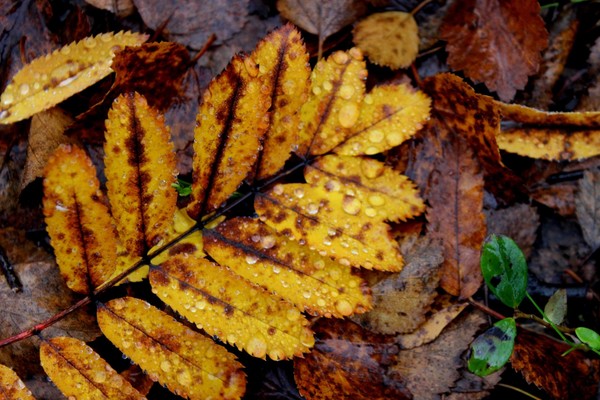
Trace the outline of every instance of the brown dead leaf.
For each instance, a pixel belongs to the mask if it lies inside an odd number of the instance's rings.
[[[277,0],[277,8],[283,17],[308,32],[318,36],[319,44],[319,59],[322,52],[322,45],[326,38],[346,26],[352,23],[365,13],[366,9],[365,1],[359,0],[338,0],[332,1],[310,0]]]
[[[395,362],[398,349],[390,339],[364,330],[359,326],[347,320],[325,320],[321,319],[313,327],[317,336],[315,347],[304,359],[296,358],[294,362],[294,375],[301,395],[309,400],[322,399],[349,399],[356,400],[411,399],[412,395],[405,387],[403,379],[398,375],[388,373],[388,366]]]
[[[166,1],[158,0],[133,0],[135,5],[145,24],[152,29],[157,30],[162,28],[161,33],[168,41],[177,42],[196,50],[201,49],[213,32],[217,37],[216,43],[222,43],[242,29],[247,19],[249,0],[233,0],[211,1],[181,0]]]
[[[418,240],[409,253],[405,255],[407,263],[403,270],[372,286],[373,302],[373,310],[363,315],[357,316],[354,320],[372,331],[384,334],[391,334],[412,332],[420,325],[424,323],[431,304],[437,295],[437,288],[439,284],[439,267],[443,260],[442,255],[442,248],[440,244],[424,238]]]
[[[579,182],[579,189],[575,201],[577,218],[580,224],[585,240],[594,250],[600,246],[600,171],[594,170],[584,172],[584,176]]]
[[[576,182],[570,181],[553,184],[543,184],[530,191],[531,198],[549,208],[550,208],[562,216],[567,217],[575,216],[575,194],[577,191],[577,186]]]
[[[65,130],[73,123],[73,119],[60,109],[56,107],[36,114],[32,118],[29,133],[27,152],[27,162],[21,178],[21,191],[31,182],[36,178],[41,178],[43,175],[43,170],[49,157],[60,144],[73,143],[72,139],[64,135]]]
[[[397,361],[390,369],[405,379],[408,388],[417,400],[439,399],[442,394],[448,392],[454,386],[454,382],[461,377],[460,370],[466,367],[466,362],[461,357],[465,351],[482,324],[486,322],[485,316],[480,311],[473,311],[462,315],[450,324],[434,342],[412,349],[400,351]]]
[[[516,204],[505,209],[491,210],[485,210],[487,227],[487,234],[501,234],[512,238],[520,247],[526,257],[529,257],[533,249],[533,245],[537,237],[536,233],[539,226],[539,217],[536,208],[526,204]]]
[[[598,391],[598,381],[600,381],[600,361],[595,357],[591,359],[587,357],[586,353],[579,351],[574,351],[565,356],[561,355],[571,347],[564,343],[558,342],[544,335],[525,330],[519,330],[516,339],[511,361],[513,368],[521,373],[529,383],[532,383],[543,389],[554,399],[595,399]]]
[[[4,281],[0,283],[0,338],[7,338],[33,326],[74,304],[79,298],[67,287],[52,256],[38,249],[24,238],[23,234],[13,230],[2,230],[0,234],[0,243],[6,250],[13,263],[14,270],[23,285],[23,291],[15,294]],[[0,363],[10,366],[21,376],[42,371],[39,365],[31,360],[38,360],[38,349],[40,341],[37,337],[0,348]],[[85,341],[95,339],[99,334],[94,315],[83,308],[44,330],[44,337],[63,336],[75,337]]]
[[[503,101],[510,101],[517,91],[524,88],[528,77],[538,71],[541,58],[540,52],[547,46],[548,34],[539,13],[541,9],[537,0],[466,0],[454,2],[448,12],[440,31],[440,38],[448,42],[446,48],[449,54],[448,63],[454,70],[463,70],[468,77],[476,81],[484,82],[489,89],[496,92]]]
[[[129,16],[135,11],[135,7],[132,0],[86,0],[87,3],[93,6],[110,12],[115,14],[119,17],[123,18]]]
[[[594,77],[591,83],[588,87],[588,92],[580,100],[580,102],[577,107],[577,110],[582,111],[591,111],[600,110],[600,38],[597,38],[590,50],[590,54],[588,60],[588,64],[591,66],[587,73],[591,76]]]

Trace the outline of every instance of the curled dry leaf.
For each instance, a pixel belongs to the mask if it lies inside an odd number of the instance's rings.
[[[50,108],[76,93],[92,85],[112,72],[111,65],[115,50],[121,47],[138,45],[146,41],[146,35],[128,32],[120,32],[116,34],[107,33],[87,38],[59,49],[48,55],[35,59],[17,73],[0,97],[0,123],[7,124],[27,118],[40,111]]]
[[[408,67],[416,58],[419,48],[419,33],[417,24],[412,14],[394,11],[372,14],[358,23],[353,29],[353,41],[373,63],[396,69]]]
[[[142,367],[152,379],[161,383],[177,394],[190,399],[203,399],[207,397],[226,399],[240,399],[245,392],[246,376],[241,370],[241,365],[233,355],[210,339],[190,329],[173,318],[142,300],[130,297],[126,297],[109,301],[98,308],[98,323],[104,335],[128,357]]]
[[[122,18],[126,17],[130,15],[135,11],[135,7],[132,0],[86,0],[87,3],[93,6],[113,13]]]
[[[56,337],[43,342],[40,348],[40,358],[41,364],[48,376],[65,396],[81,399],[110,399],[141,400],[146,398],[138,392],[102,358],[83,342],[77,339],[66,337]]]
[[[117,250],[114,227],[96,176],[96,170],[91,161],[84,151],[70,145],[61,145],[50,158],[46,166],[45,172],[43,205],[46,224],[61,272],[69,288],[79,293],[90,293],[111,276],[115,269]]]
[[[600,173],[597,169],[593,171],[585,171],[583,177],[579,182],[579,189],[575,201],[577,218],[579,222],[586,242],[594,249],[600,247]]]
[[[10,400],[36,400],[22,381],[13,370],[6,366],[0,364],[0,393],[2,393],[3,399]]]

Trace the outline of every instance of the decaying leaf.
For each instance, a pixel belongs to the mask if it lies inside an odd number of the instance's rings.
[[[114,399],[139,400],[146,398],[138,392],[102,358],[83,342],[77,339],[66,337],[56,337],[43,342],[40,348],[40,360],[44,370],[65,396],[81,399]]]
[[[308,400],[341,398],[340,397],[364,400],[371,399],[409,399],[413,398],[402,376],[393,373],[388,369],[395,361],[398,354],[398,348],[389,338],[371,333],[350,321],[320,320],[314,326],[318,338],[313,351],[302,359],[294,359],[294,375],[301,395]]]
[[[308,327],[308,322],[297,308],[289,303],[282,301],[230,271],[203,258],[197,259],[192,257],[174,256],[150,272],[150,281],[154,292],[166,303],[179,313],[211,335],[214,335],[256,357],[264,359],[267,355],[274,360],[286,359],[307,352],[314,343],[313,333]]]
[[[487,229],[487,235],[495,234],[508,236],[516,242],[527,258],[531,254],[534,243],[537,237],[537,230],[540,224],[540,218],[535,207],[525,204],[516,204],[508,208],[493,210],[485,210]]]
[[[543,389],[554,399],[594,399],[597,395],[598,382],[600,378],[600,360],[587,358],[586,353],[578,351],[571,352],[566,356],[561,355],[571,347],[564,343],[556,341],[544,335],[538,334],[525,330],[519,330],[511,360],[513,368],[521,373],[527,381],[534,384]]]
[[[115,237],[115,231],[96,176],[96,171],[91,161],[82,149],[68,145],[61,145],[53,154],[49,160],[45,170],[44,191],[44,211],[47,227],[59,266],[69,288],[80,293],[90,293],[111,276],[115,268],[117,252],[117,243]]]
[[[139,45],[146,40],[146,35],[128,32],[120,32],[116,34],[106,33],[94,37],[90,37],[64,47],[48,55],[35,59],[17,73],[0,97],[0,123],[11,123],[27,118],[36,113],[52,107],[74,94],[97,82],[112,72],[110,67],[115,50],[120,47]]]
[[[391,11],[372,14],[358,23],[353,29],[353,41],[373,63],[396,69],[408,67],[416,58],[419,48],[418,26],[412,14],[398,11]]]
[[[579,183],[579,191],[575,200],[577,217],[579,222],[586,242],[594,249],[600,247],[600,172],[597,170],[593,171],[585,171],[583,177]]]
[[[0,365],[0,393],[5,400],[36,400],[22,381],[13,370],[4,365]]]
[[[502,100],[508,101],[513,98],[517,90],[523,89],[527,82],[527,78],[538,70],[541,59],[541,52],[547,45],[548,34],[543,21],[539,14],[540,6],[536,0],[470,0],[455,2],[448,11],[440,31],[440,38],[448,42],[446,47],[449,54],[448,63],[454,70],[463,70],[469,78],[485,83],[490,90],[496,91]]]
[[[93,5],[93,6],[113,13],[122,18],[126,17],[130,15],[135,11],[135,7],[132,0],[86,0],[87,3]]]
[[[209,397],[225,399],[240,399],[245,391],[246,378],[234,356],[208,338],[190,329],[173,318],[142,300],[130,297],[126,297],[109,301],[98,308],[98,323],[105,336],[133,361],[142,367],[152,379],[165,385],[173,392],[189,399],[203,399]]]

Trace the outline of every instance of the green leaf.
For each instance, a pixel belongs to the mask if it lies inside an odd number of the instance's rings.
[[[192,184],[183,180],[178,178],[176,182],[172,183],[171,186],[177,190],[179,196],[184,197],[188,196],[191,194],[192,190]]]
[[[471,345],[470,352],[471,354],[468,363],[468,367],[469,371],[479,376],[486,376],[502,368],[509,360],[513,350],[516,333],[516,323],[514,318],[507,318],[497,322],[490,328],[474,340]]]
[[[587,345],[593,350],[600,350],[600,335],[595,331],[588,328],[583,327],[579,327],[575,329],[576,335],[581,341]]]
[[[550,298],[547,303],[544,309],[544,313],[548,319],[558,326],[563,322],[567,311],[567,295],[565,289],[558,289]]]
[[[482,250],[481,263],[482,274],[486,283],[492,292],[506,305],[515,309],[520,304],[526,294],[527,280],[527,267],[526,260],[524,255],[516,243],[511,239],[505,236],[491,235],[486,242]]]

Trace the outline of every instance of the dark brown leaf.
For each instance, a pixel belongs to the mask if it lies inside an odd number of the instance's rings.
[[[600,246],[600,172],[597,170],[585,172],[583,177],[579,182],[579,191],[575,199],[577,217],[579,221],[585,240],[594,250]]]
[[[536,208],[526,204],[516,204],[505,209],[491,210],[486,211],[486,215],[487,231],[488,235],[492,234],[503,235],[511,237],[519,246],[527,258],[529,257],[532,251],[534,243],[537,237],[536,233],[539,226],[539,217]]]

